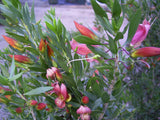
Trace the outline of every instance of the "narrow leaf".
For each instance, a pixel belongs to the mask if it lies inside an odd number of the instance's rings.
[[[114,40],[108,35],[109,39],[109,41],[110,51],[114,54],[116,54],[118,50],[117,47],[116,41]]]
[[[140,22],[141,16],[141,9],[137,10],[137,12],[131,16],[130,21],[129,29],[128,33],[128,37],[126,43],[126,44],[131,42],[132,39],[137,29]]]
[[[95,14],[100,16],[103,17],[107,18],[108,20],[108,17],[106,13],[102,8],[95,0],[91,0],[91,3],[94,10]]]
[[[0,76],[0,84],[3,85],[8,85],[9,81],[8,83],[8,79],[1,75]]]
[[[9,81],[13,81],[21,77],[23,73],[22,71],[21,73],[17,74],[10,78],[9,77]]]
[[[46,93],[45,92],[50,90],[54,88],[52,87],[39,87],[37,88],[32,90],[24,94],[25,95],[37,95],[42,93]]]
[[[9,75],[8,71],[4,65],[0,64],[0,67],[2,72],[4,76],[8,77]]]
[[[120,16],[121,12],[121,7],[118,0],[115,0],[113,6],[112,12],[112,16],[113,18],[118,17]]]
[[[10,73],[10,77],[8,78],[10,78],[14,75],[15,69],[15,63],[14,56],[13,54],[11,67],[10,70],[11,68]]]
[[[79,36],[74,37],[74,41],[75,40],[80,43],[83,43],[89,45],[103,45],[103,44],[93,40],[91,38],[81,35],[77,35]]]

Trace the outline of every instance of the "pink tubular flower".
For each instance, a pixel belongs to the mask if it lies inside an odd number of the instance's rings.
[[[24,51],[23,45],[22,45],[17,41],[11,38],[4,35],[2,35],[3,37],[6,41],[6,43],[7,41],[9,45],[18,50],[22,52]]]
[[[150,23],[145,19],[143,22],[143,24],[139,24],[138,28],[133,38],[132,39],[131,43],[129,44],[132,46],[134,46],[134,48],[139,47],[146,37],[150,28]]]
[[[85,106],[82,106],[82,104],[79,108],[78,110],[77,108],[77,112],[76,110],[77,114],[80,114],[80,118],[83,120],[90,120],[91,109],[89,107]]]
[[[14,60],[15,58],[15,61],[26,64],[33,64],[33,62],[29,57],[21,55],[14,55]],[[13,55],[8,55],[12,58],[13,56]]]
[[[59,69],[55,67],[50,67],[52,68],[47,69],[47,73],[46,76],[47,78],[51,78],[52,80],[56,78],[55,77],[59,80],[62,80],[62,75],[59,70]]]
[[[73,39],[71,40],[73,41],[70,41],[71,48],[74,52],[75,50],[77,54],[84,55],[89,55],[87,54],[91,53],[93,52],[85,45],[87,44],[80,44]]]
[[[148,57],[160,55],[160,48],[156,47],[146,47],[138,49],[131,53],[131,56],[134,57]]]
[[[86,36],[92,39],[96,39],[96,35],[90,30],[86,27],[82,25],[77,23],[77,22],[74,21],[74,23],[76,27],[82,35]]]

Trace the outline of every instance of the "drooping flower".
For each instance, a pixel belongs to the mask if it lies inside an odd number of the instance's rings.
[[[47,71],[46,77],[52,79],[53,81],[56,77],[58,80],[62,80],[62,74],[61,74],[59,69],[55,67],[50,67],[52,68],[48,68]]]
[[[81,120],[90,120],[91,109],[89,107],[85,106],[82,106],[82,104],[79,108],[78,110],[77,108],[77,112],[76,110],[77,114],[81,114],[80,115]]]
[[[81,103],[87,104],[89,102],[89,98],[87,96],[83,96],[81,100],[83,102]]]
[[[129,44],[132,46],[134,46],[134,48],[139,47],[146,37],[150,28],[150,23],[145,19],[143,22],[143,24],[139,24],[138,28],[133,38],[132,39],[131,43]]]
[[[16,113],[21,114],[23,111],[24,110],[20,107],[19,107],[17,108],[16,109]]]
[[[24,51],[23,45],[22,45],[17,41],[11,38],[4,35],[2,35],[3,37],[6,41],[6,43],[7,41],[9,45],[18,50],[22,52]]]
[[[132,57],[148,57],[160,55],[160,48],[156,47],[145,47],[143,48],[137,49],[133,52],[131,54]]]
[[[73,39],[71,40],[73,41],[70,41],[71,48],[74,52],[75,50],[77,54],[84,55],[89,55],[87,54],[91,53],[93,52],[85,45],[87,44],[80,44],[76,41]]]
[[[51,85],[53,88],[54,89],[48,92],[50,95],[54,93],[58,96],[57,97],[55,100],[55,104],[58,106],[56,107],[63,108],[65,107],[65,102],[69,102],[71,100],[71,96],[72,95],[68,94],[66,86],[62,83],[60,87],[58,82],[54,82],[56,83],[52,83]]]
[[[37,110],[42,110],[46,108],[46,104],[44,103],[38,103],[36,107]]]
[[[98,37],[91,31],[91,30],[84,26],[74,21],[74,23],[76,27],[82,35],[86,36],[94,40]]]
[[[29,57],[21,55],[14,55],[14,60],[15,58],[15,61],[26,64],[33,64],[33,62]],[[12,58],[13,56],[13,55],[8,55]]]
[[[62,83],[60,87],[60,91],[57,91],[57,96],[58,96],[55,100],[55,104],[58,106],[56,107],[63,108],[65,107],[65,102],[67,99],[68,94],[66,86]]]

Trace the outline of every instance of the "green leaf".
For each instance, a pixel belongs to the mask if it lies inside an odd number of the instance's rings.
[[[120,16],[121,12],[121,7],[118,0],[114,0],[114,2],[112,12],[112,17],[115,18]]]
[[[32,43],[23,36],[19,35],[15,33],[9,32],[11,31],[6,31],[6,33],[7,33],[13,38],[18,41],[25,43],[29,44],[27,43],[31,44],[29,43]]]
[[[119,41],[117,40],[123,39],[123,34],[120,32],[118,32],[114,40],[115,41]]]
[[[118,50],[117,47],[116,41],[111,38],[112,37],[108,35],[109,39],[109,43],[110,51],[114,54],[116,54]]]
[[[81,61],[74,61],[73,63],[74,69],[74,73],[75,71],[76,77],[83,75],[82,74],[82,65]],[[76,53],[74,56],[74,59],[79,59],[79,57]]]
[[[9,75],[8,71],[4,65],[0,64],[0,67],[2,72],[4,76],[9,77]]]
[[[97,99],[94,103],[94,104],[92,108],[92,110],[94,110],[98,107],[103,103],[101,98]]]
[[[125,44],[130,43],[134,35],[135,34],[141,19],[141,9],[138,9],[135,14],[132,15],[130,19],[130,23],[129,27],[128,36],[127,40]]]
[[[35,18],[34,7],[34,3],[32,4],[31,13],[31,21],[35,23],[36,22]]]
[[[99,17],[104,17],[108,19],[108,17],[106,13],[102,8],[95,0],[91,0],[91,3],[94,11],[96,15],[101,16]]]
[[[104,17],[102,19],[102,17],[97,15],[97,17],[99,20],[104,29],[105,30],[113,35],[114,33],[113,28],[108,19]]]
[[[8,79],[1,75],[0,76],[0,84],[4,85],[8,85],[9,82]]]
[[[81,35],[77,35],[79,36],[74,37],[74,41],[75,40],[80,43],[83,43],[89,45],[103,45],[103,44],[93,40],[91,38]]]
[[[11,67],[10,70],[11,68],[10,73],[10,77],[9,78],[13,77],[15,70],[15,63],[14,56],[13,54]]]
[[[99,70],[100,69],[113,69],[113,66],[106,64],[102,66],[96,66],[95,68]]]
[[[48,91],[54,88],[52,87],[39,87],[37,88],[32,90],[24,94],[25,95],[36,95],[47,92]]]
[[[36,55],[39,55],[39,52],[37,50],[32,47],[25,47],[25,49]]]
[[[120,91],[122,86],[122,81],[120,80],[118,80],[114,86],[114,88],[112,92],[113,96],[117,95]]]
[[[91,46],[88,45],[87,47],[94,53],[100,55],[100,56],[105,58],[106,59],[110,58],[109,57],[105,52],[105,51],[99,48],[98,48]]]
[[[40,72],[46,72],[46,69],[40,65],[28,65],[28,68],[33,71]]]
[[[106,103],[108,103],[110,99],[110,95],[106,92],[103,92],[102,97],[101,97],[103,102]]]
[[[20,73],[15,75],[10,78],[9,77],[9,81],[13,81],[21,77],[23,73],[23,72]]]

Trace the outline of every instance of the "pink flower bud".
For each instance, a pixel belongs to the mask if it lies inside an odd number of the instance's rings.
[[[144,23],[139,25],[137,30],[130,44],[132,46],[134,46],[134,48],[139,47],[146,37],[150,28],[150,24],[146,19],[142,22]]]

